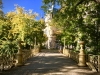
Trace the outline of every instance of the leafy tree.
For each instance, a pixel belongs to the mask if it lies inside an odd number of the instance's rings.
[[[14,41],[13,37],[10,36],[9,32],[11,28],[10,26],[10,22],[6,19],[8,18],[2,17],[2,19],[0,19],[0,55],[8,55],[8,56],[14,53],[17,49],[17,45],[16,41]]]
[[[16,51],[17,47],[16,42],[12,40],[10,34],[9,36],[9,32],[11,28],[10,24],[11,24],[7,18],[7,16],[6,18],[2,10],[2,1],[0,1],[0,56],[4,55],[9,56],[11,55]]]
[[[38,17],[38,14],[37,13],[33,13],[32,10],[27,11],[23,8],[17,5],[16,6],[16,10],[14,11],[8,12],[6,16],[9,18],[12,26],[11,27],[10,33],[14,36],[12,37],[15,37],[16,40],[20,40],[19,39],[24,42],[25,42],[25,45],[29,45],[34,44],[35,41],[34,40],[35,37],[39,38],[41,34],[39,33],[42,32],[43,27],[44,29],[44,24],[42,20],[40,21],[36,21],[35,19],[37,15]],[[38,38],[37,42],[39,40]]]
[[[60,7],[56,13],[53,17],[54,25],[55,23],[58,27],[62,28],[61,30],[63,31],[63,35],[61,36],[62,40],[65,36],[66,38],[66,43],[71,45],[72,44],[74,43],[75,46],[77,46],[77,42],[78,40],[82,40],[85,41],[85,48],[89,47],[91,51],[97,54],[99,52],[100,48],[100,32],[99,17],[100,13],[99,15],[100,10],[99,8],[100,4],[99,0],[47,0],[49,1],[43,0],[44,4],[42,7],[45,11],[46,9],[47,11],[51,3],[54,3],[56,5],[58,4]],[[46,6],[46,8],[43,8],[44,7]]]

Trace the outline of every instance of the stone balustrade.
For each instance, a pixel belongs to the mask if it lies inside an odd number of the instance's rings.
[[[85,56],[86,62],[86,63],[91,70],[97,72],[97,71],[100,72],[100,55],[97,55],[89,54]],[[79,52],[75,52],[72,50],[67,49],[63,49],[63,54],[70,58],[72,58],[74,60],[78,63],[79,61]]]
[[[98,55],[88,54],[87,63],[88,66],[90,66],[88,67],[92,69],[92,71],[99,71],[100,73],[100,55]]]
[[[34,49],[31,50],[32,53],[32,57],[33,56],[40,52],[40,48],[37,44],[36,46],[35,44]]]
[[[6,70],[8,70],[12,68],[13,67],[17,66],[18,60],[17,56],[18,58],[18,54],[17,53],[9,56],[5,55],[0,56],[0,69],[1,71]],[[22,50],[22,59],[23,65],[27,60],[28,59],[34,56],[38,53],[39,53],[39,46],[36,46],[34,49],[30,50]]]
[[[74,52],[73,50],[65,49],[63,49],[63,54],[69,57],[70,58],[71,58],[77,62],[78,62],[79,59],[78,52]]]
[[[7,70],[13,67],[14,65],[14,55],[6,56],[8,55],[3,55],[1,56],[0,57],[0,70],[2,71],[3,70]]]
[[[22,56],[24,64],[26,60],[30,58],[31,58],[31,51],[29,50],[22,50],[22,54],[24,54]]]

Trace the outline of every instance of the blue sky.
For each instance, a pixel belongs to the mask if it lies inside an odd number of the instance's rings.
[[[25,11],[26,10],[32,9],[34,13],[35,12],[36,12],[43,17],[44,13],[42,9],[41,8],[42,4],[42,0],[2,0],[3,4],[3,9],[2,9],[5,14],[10,11],[15,10],[15,8],[14,4],[18,4],[19,6],[24,7]]]

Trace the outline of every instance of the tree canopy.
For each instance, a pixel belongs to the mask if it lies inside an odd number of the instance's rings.
[[[35,38],[37,38],[37,45],[38,43],[41,44],[45,41],[45,36],[43,34],[43,30],[45,26],[44,24],[44,20],[41,18],[40,20],[36,20],[36,16],[38,16],[38,14],[37,13],[33,13],[33,11],[32,10],[28,10],[28,11],[23,8],[23,7],[17,5],[16,4],[15,9],[14,11],[11,11],[4,15],[4,13],[0,18],[0,51],[1,53],[9,55],[10,52],[10,54],[16,52],[17,52],[18,48],[18,42],[19,40],[23,41],[23,48],[29,49],[34,46],[35,42]],[[2,14],[1,12],[0,14]]]
[[[89,48],[90,50],[90,52],[98,53],[100,49],[100,23],[99,24],[100,20],[100,8],[99,10],[100,6],[100,1],[98,0],[43,0],[44,5],[42,7],[44,11],[49,10],[47,9],[51,6],[50,5],[54,4],[56,6],[60,6],[60,7],[54,15],[53,18],[52,22],[53,20],[54,25],[56,25],[61,28],[62,28],[63,33],[62,33],[61,37],[62,41],[65,36],[66,40],[66,44],[69,45],[67,44],[71,45],[74,44],[74,46],[77,46],[77,42],[82,40],[85,41],[85,50],[89,51],[86,49]]]

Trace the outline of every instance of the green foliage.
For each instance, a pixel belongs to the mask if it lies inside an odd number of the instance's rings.
[[[14,54],[12,53],[16,53],[18,49],[16,41],[13,41],[8,40],[4,41],[0,41],[2,44],[0,47],[0,53],[1,51],[0,55],[4,55],[2,54],[7,55],[9,55],[7,56]]]
[[[17,5],[16,8],[16,10],[12,12],[8,12],[6,16],[10,19],[11,25],[11,30],[10,30],[12,35],[17,37],[15,37],[17,41],[19,39],[20,39],[24,42],[29,45],[34,44],[35,41],[34,40],[35,36],[37,38],[37,42],[41,41],[38,39],[43,39],[39,37],[42,37],[44,35],[39,33],[42,32],[42,31],[44,28],[45,27],[43,19],[41,19],[38,21],[35,20],[36,16],[38,16],[37,13],[33,13],[32,10],[30,10],[26,12],[26,10],[23,10],[25,9]]]
[[[14,39],[14,38],[10,36],[10,32],[9,32],[11,28],[10,25],[10,21],[9,23],[7,18],[3,18],[3,16],[1,20],[0,18],[0,56],[3,55],[7,55],[8,56],[16,52],[17,52],[17,45],[13,39]]]
[[[34,40],[35,36],[37,39],[37,43],[43,43],[41,42],[45,41],[45,36],[44,38],[42,28],[43,30],[45,26],[44,24],[44,20],[42,19],[38,20],[40,21],[36,21],[36,19],[35,19],[37,15],[37,13],[33,13],[32,10],[30,10],[26,12],[26,10],[23,10],[25,9],[17,5],[16,8],[16,10],[14,11],[9,12],[4,16],[0,17],[0,56],[3,55],[8,55],[6,56],[12,55],[12,54],[17,52],[18,50],[18,40],[24,41],[23,42],[23,44],[22,44],[24,47],[29,49],[30,48],[24,46],[33,46],[34,42],[35,42]]]
[[[72,45],[74,42],[74,46],[78,47],[77,46],[77,41],[83,40],[84,42],[85,40],[85,49],[87,49],[87,47],[91,50],[89,51],[93,51],[91,52],[98,54],[96,53],[100,52],[100,37],[99,39],[100,35],[100,12],[99,14],[100,10],[100,5],[97,1],[89,0],[55,0],[55,6],[58,3],[61,8],[60,9],[59,8],[57,12],[53,17],[53,21],[55,25],[61,28],[63,34],[61,36],[62,42],[64,37],[66,38],[66,44],[68,45]],[[42,6],[45,6],[46,4],[46,6],[53,2],[54,1],[50,1],[42,0],[44,1],[44,5]]]

